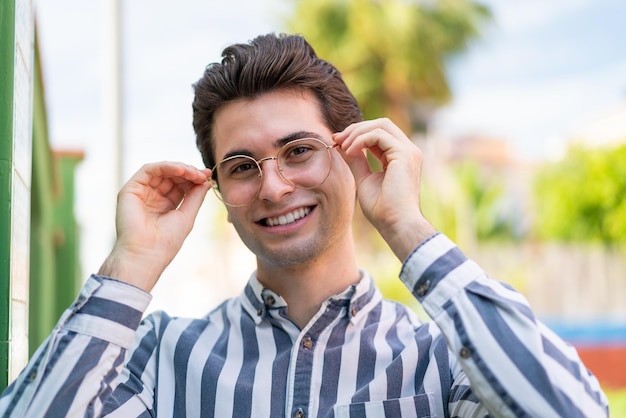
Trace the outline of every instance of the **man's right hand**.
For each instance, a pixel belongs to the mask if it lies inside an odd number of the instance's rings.
[[[178,252],[192,228],[200,207],[211,185],[206,181],[210,174],[208,169],[199,169],[182,163],[168,162],[145,164],[120,190],[117,200],[116,223],[117,238],[113,250],[101,267],[98,274],[114,278],[131,284],[150,292],[162,273]]]

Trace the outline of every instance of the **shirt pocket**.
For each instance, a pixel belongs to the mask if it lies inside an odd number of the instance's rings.
[[[433,407],[434,397],[433,393],[425,393],[413,396],[401,398],[342,405],[335,406],[334,411],[335,418],[396,418],[400,417],[405,418],[438,418]]]

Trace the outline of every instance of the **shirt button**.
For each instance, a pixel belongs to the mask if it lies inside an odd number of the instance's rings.
[[[305,416],[305,415],[304,411],[300,408],[299,408],[294,412],[293,417],[296,418],[304,418]]]
[[[468,359],[471,355],[471,353],[470,349],[466,347],[462,347],[459,352],[460,357],[464,359]]]
[[[271,306],[273,306],[275,303],[276,302],[274,297],[272,295],[268,295],[265,299],[265,301],[266,305]]]
[[[419,297],[421,297],[425,296],[429,289],[428,283],[424,283],[422,284],[421,284],[417,287],[416,292]]]
[[[302,342],[302,346],[306,349],[310,349],[312,348],[314,344],[311,338],[309,337],[305,337]]]
[[[257,315],[260,316],[263,314],[263,308],[261,307],[260,306],[257,310]]]
[[[37,376],[37,370],[32,370],[28,377],[29,382],[32,382],[36,380]]]

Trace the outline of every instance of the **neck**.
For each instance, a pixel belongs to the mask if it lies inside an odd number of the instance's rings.
[[[328,249],[324,254],[306,263],[288,267],[274,265],[257,259],[257,277],[263,285],[279,294],[284,298],[288,305],[287,313],[290,319],[302,329],[319,310],[322,303],[330,297],[341,292],[351,285],[357,283],[360,278],[353,241],[351,237],[337,248]]]

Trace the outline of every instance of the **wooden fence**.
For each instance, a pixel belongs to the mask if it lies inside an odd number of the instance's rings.
[[[611,319],[626,321],[626,250],[608,249],[601,246],[587,245],[583,246],[550,244],[481,244],[466,252],[483,267],[492,278],[509,282],[526,296],[536,314],[545,318],[567,318],[571,320],[587,320],[596,318]]]

